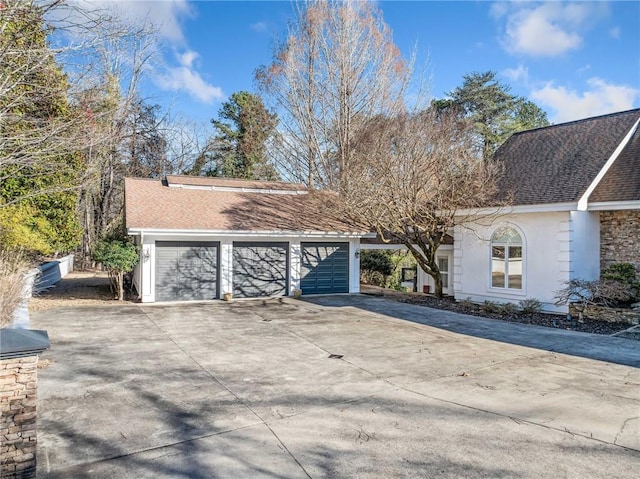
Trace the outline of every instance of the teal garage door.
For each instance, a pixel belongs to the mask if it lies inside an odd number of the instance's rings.
[[[302,254],[301,267],[301,287],[303,295],[314,294],[349,293],[349,243],[302,242],[301,247]]]

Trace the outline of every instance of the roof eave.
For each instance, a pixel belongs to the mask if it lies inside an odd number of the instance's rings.
[[[588,203],[588,211],[604,211],[627,210],[640,210],[640,200],[629,200],[625,201],[618,201],[598,202]]]
[[[480,216],[501,215],[523,213],[533,213],[556,212],[572,211],[577,209],[577,202],[565,202],[563,203],[533,204],[531,205],[510,205],[460,210],[456,212],[455,216]]]
[[[288,231],[268,230],[251,231],[245,230],[221,230],[199,229],[177,229],[134,227],[130,227],[126,229],[129,236],[152,235],[162,236],[165,235],[202,237],[203,236],[230,237],[292,237],[315,238],[360,238],[365,237],[369,238],[377,236],[372,232],[360,232],[354,231],[350,232],[328,231],[296,231],[292,230]]]

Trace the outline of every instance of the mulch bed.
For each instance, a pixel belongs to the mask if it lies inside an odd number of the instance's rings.
[[[579,322],[576,318],[568,319],[566,315],[546,313],[525,314],[520,312],[509,315],[485,312],[481,305],[471,304],[465,302],[459,303],[450,297],[440,299],[433,296],[417,293],[404,293],[392,290],[365,287],[362,292],[369,295],[383,296],[388,299],[432,308],[451,311],[464,314],[500,320],[560,329],[606,335],[610,335],[628,329],[631,325],[624,323],[614,323],[587,319],[583,322]]]

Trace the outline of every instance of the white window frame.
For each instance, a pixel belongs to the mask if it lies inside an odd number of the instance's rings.
[[[448,254],[441,254],[436,256],[436,260],[439,264],[439,259],[446,259],[448,267],[445,273],[447,278],[446,284],[443,280],[443,293],[445,289],[448,295],[450,288],[450,283],[452,275],[451,266],[452,262]],[[438,263],[438,269],[440,266]],[[442,276],[442,271],[440,271],[440,272]]]
[[[492,234],[489,246],[489,289],[491,290],[518,295],[524,294],[525,290],[526,253],[525,238],[521,230],[513,225],[507,223],[495,229]],[[521,247],[521,283],[520,288],[509,287],[509,247]],[[504,286],[494,286],[493,281],[493,248],[497,246],[505,247],[505,257]],[[506,229],[511,230],[519,236],[520,242],[493,242],[497,233]]]

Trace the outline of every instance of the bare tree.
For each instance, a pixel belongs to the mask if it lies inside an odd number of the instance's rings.
[[[83,129],[85,140],[83,149],[84,175],[79,197],[79,206],[84,234],[82,250],[84,259],[89,261],[93,247],[98,241],[115,232],[121,226],[123,205],[123,179],[126,175],[139,173],[143,154],[139,140],[140,111],[146,107],[138,94],[139,82],[156,51],[155,27],[149,24],[136,25],[113,18],[100,24],[100,43],[94,43],[86,53],[94,60],[78,74],[83,79],[77,83],[74,93],[74,105],[87,116]],[[158,173],[158,165],[146,170],[152,176]],[[149,118],[150,125],[155,128],[159,125],[155,118]],[[164,152],[157,152],[162,163]],[[156,130],[157,140],[164,141]]]
[[[290,29],[288,37],[276,50],[272,64],[258,68],[256,78],[263,92],[274,101],[283,128],[279,136],[280,144],[275,146],[280,168],[286,170],[285,175],[306,183],[311,187],[336,187],[352,159],[354,135],[364,122],[377,115],[385,114],[390,116],[403,110],[405,93],[411,78],[411,65],[404,61],[392,39],[392,34],[374,3],[348,0],[313,0],[297,5],[297,16]]]
[[[165,136],[167,143],[167,160],[165,174],[174,173],[197,176],[211,167],[213,160],[211,156],[213,149],[212,139],[213,131],[210,122],[197,122],[180,117],[167,119],[164,129]]]
[[[481,151],[474,145],[473,131],[469,123],[452,114],[438,114],[434,108],[414,114],[404,114],[390,118],[381,116],[369,121],[360,132],[353,145],[353,160],[345,170],[340,187],[340,206],[347,217],[377,232],[384,241],[395,241],[405,245],[425,272],[434,279],[436,296],[441,296],[443,285],[435,254],[455,226],[477,221],[483,207],[495,191],[494,181],[497,170],[492,164],[482,161]]]

